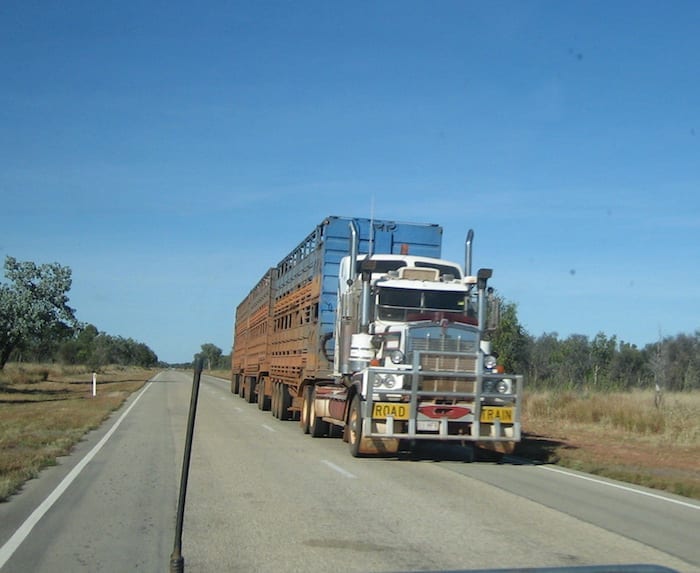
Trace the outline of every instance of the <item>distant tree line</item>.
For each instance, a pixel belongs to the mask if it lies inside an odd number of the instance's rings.
[[[60,361],[67,364],[85,364],[98,367],[106,364],[133,365],[145,367],[151,367],[157,365],[158,357],[147,345],[131,339],[99,332],[95,326],[90,324],[80,329],[69,339],[60,344],[57,349]]]
[[[531,389],[547,389],[551,388],[603,390],[623,390],[637,388],[656,388],[671,391],[684,391],[700,389],[700,329],[692,335],[680,334],[664,338],[641,348],[600,332],[592,338],[577,333],[561,340],[555,332],[543,334],[537,337],[530,335],[518,321],[516,304],[502,302],[500,324],[492,336],[492,345],[506,371],[525,374],[527,387]]]
[[[32,262],[21,262],[8,256],[5,261],[5,274],[8,282],[0,284],[0,371],[10,359],[26,362],[57,362],[71,364],[84,364],[96,368],[107,364],[134,365],[148,367],[156,365],[159,361],[156,355],[147,345],[130,339],[99,332],[94,325],[80,323],[75,319],[75,310],[68,306],[68,293],[71,286],[71,269],[57,263],[37,265]]]

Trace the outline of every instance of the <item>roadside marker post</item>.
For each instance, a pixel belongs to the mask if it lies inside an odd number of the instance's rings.
[[[170,573],[184,573],[184,559],[181,552],[182,544],[182,535],[187,485],[196,412],[199,388],[203,364],[203,359],[198,356],[195,362],[195,367],[189,413],[186,439],[182,469],[179,500],[177,513],[175,538],[173,551],[170,558]]]
[[[93,372],[92,377],[92,396],[95,397],[96,395],[96,374],[97,373]]]

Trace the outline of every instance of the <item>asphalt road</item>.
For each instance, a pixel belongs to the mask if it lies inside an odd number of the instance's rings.
[[[661,565],[686,573],[700,571],[700,503],[582,474],[510,460],[500,464],[451,461],[352,458],[341,439],[315,439],[302,435],[296,423],[279,421],[230,393],[228,381],[202,376],[187,498],[182,549],[186,571],[432,571],[641,563]],[[28,484],[20,495],[0,506],[0,572],[82,572],[169,571],[175,531],[175,516],[192,380],[192,375],[168,370],[160,374],[97,431],[90,434],[72,454]]]

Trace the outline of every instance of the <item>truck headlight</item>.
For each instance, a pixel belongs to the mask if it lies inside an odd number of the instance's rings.
[[[393,350],[390,354],[390,359],[393,364],[400,364],[404,362],[404,355],[402,351],[398,350]]]
[[[489,370],[491,370],[495,368],[497,364],[497,360],[495,356],[491,355],[488,355],[484,357],[484,367]]]
[[[501,394],[512,394],[512,390],[513,386],[511,379],[503,379],[497,382],[496,391]]]

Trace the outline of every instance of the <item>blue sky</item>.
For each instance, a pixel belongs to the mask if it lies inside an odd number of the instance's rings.
[[[527,2],[412,1],[102,2],[4,0],[0,5],[0,257],[66,264],[74,271],[70,299],[79,319],[110,333],[146,342],[165,362],[187,361],[207,341],[229,351],[235,306],[262,275],[328,215],[363,216],[443,225],[445,258],[462,261],[467,229],[475,229],[474,265],[494,268],[493,286],[518,308],[519,319],[529,334],[606,334],[639,345],[700,328],[700,2]]]

